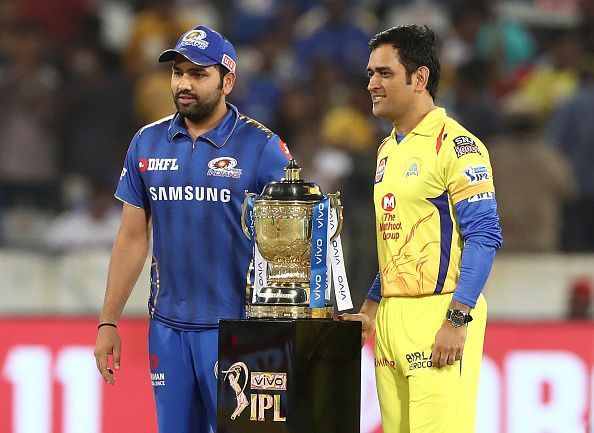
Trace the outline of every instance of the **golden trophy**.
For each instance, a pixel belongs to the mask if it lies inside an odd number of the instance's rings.
[[[242,209],[242,226],[244,233],[254,244],[254,255],[248,271],[246,294],[246,318],[332,318],[335,309],[329,302],[329,290],[330,278],[316,269],[329,263],[326,249],[341,233],[343,224],[342,207],[338,193],[325,196],[317,184],[300,179],[300,169],[293,158],[285,168],[284,179],[267,183],[260,195],[247,192]],[[315,240],[312,251],[312,235]]]

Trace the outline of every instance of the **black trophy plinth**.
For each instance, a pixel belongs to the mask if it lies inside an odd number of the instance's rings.
[[[249,319],[245,320],[221,320],[219,334],[218,379],[218,433],[359,433],[360,419],[361,343],[361,324],[357,322],[342,322],[320,319],[277,320],[273,319]]]

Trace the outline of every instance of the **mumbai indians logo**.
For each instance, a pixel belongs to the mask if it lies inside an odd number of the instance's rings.
[[[235,178],[239,178],[242,173],[242,169],[235,168],[237,165],[237,160],[233,158],[229,157],[220,157],[211,160],[208,164],[209,169],[206,175],[215,176],[228,177]]]
[[[225,375],[223,380],[228,382],[235,394],[236,402],[236,407],[230,417],[234,421],[247,407],[251,405],[250,416],[250,421],[266,421],[266,411],[273,408],[273,421],[286,421],[286,417],[281,415],[281,394],[252,393],[249,400],[246,395],[245,391],[249,381],[251,390],[262,391],[287,391],[287,374],[275,372],[252,372],[251,375],[245,363],[241,362],[236,362],[227,370],[222,371]]]
[[[181,45],[186,45],[195,46],[203,50],[207,48],[209,44],[208,42],[204,40],[207,36],[206,32],[202,30],[192,30],[183,37]]]

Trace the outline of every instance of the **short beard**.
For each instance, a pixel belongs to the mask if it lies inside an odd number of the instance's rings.
[[[217,89],[211,98],[203,99],[196,98],[196,104],[191,106],[185,106],[179,103],[176,94],[173,99],[176,107],[179,114],[186,118],[193,123],[200,123],[212,116],[222,97],[222,89]]]

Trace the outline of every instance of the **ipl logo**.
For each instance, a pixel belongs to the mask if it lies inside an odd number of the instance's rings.
[[[235,362],[228,370],[224,371],[225,375],[224,379],[228,380],[229,384],[236,394],[237,405],[231,416],[232,421],[233,420],[238,417],[249,404],[249,401],[244,392],[248,382],[249,371],[245,363],[241,362]]]
[[[275,372],[252,372],[251,375],[246,364],[242,362],[235,362],[229,369],[221,372],[225,374],[224,379],[235,392],[236,406],[230,417],[234,421],[251,404],[250,421],[265,422],[267,411],[271,410],[273,413],[272,422],[286,422],[286,417],[281,414],[281,395],[258,392],[252,392],[249,399],[244,393],[249,381],[251,390],[260,391],[287,391],[287,374]]]

